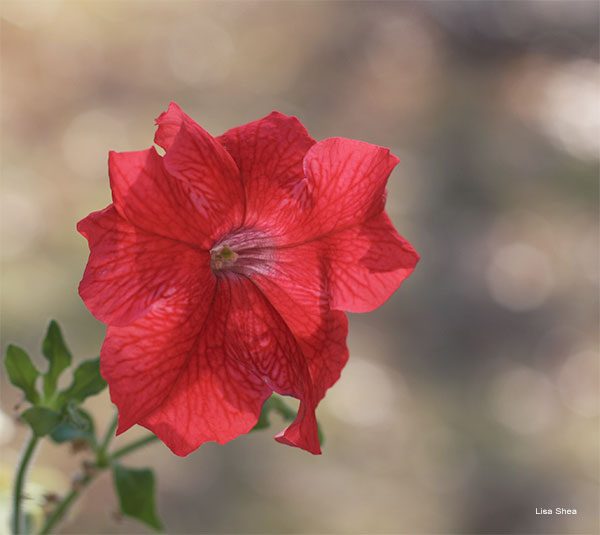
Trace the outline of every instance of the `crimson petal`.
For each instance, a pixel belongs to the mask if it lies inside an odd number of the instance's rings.
[[[192,187],[191,191],[196,209],[196,224],[198,228],[206,229],[213,240],[228,231],[241,225],[243,219],[245,204],[244,192],[238,168],[231,157],[221,144],[189,117],[176,104],[171,103],[168,110],[157,119],[158,129],[154,140],[166,147],[166,153],[163,159],[164,167],[167,174]]]
[[[161,298],[185,291],[196,286],[203,275],[214,278],[209,266],[210,260],[208,253],[196,251],[183,244],[151,234],[133,226],[119,215],[113,204],[103,210],[93,213],[78,223],[78,230],[89,240],[90,256],[79,289],[80,296],[97,319],[111,325],[125,325],[134,321],[146,313],[153,303]]]
[[[117,153],[109,152],[109,171],[114,204],[118,212],[132,224],[151,233],[209,249],[214,241],[214,236],[221,232],[219,226],[211,223],[211,214],[218,214],[220,206],[210,206],[196,183],[183,181],[169,175],[165,170],[162,157],[152,148],[142,151]]]
[[[419,256],[411,245],[398,234],[386,213],[382,212],[363,223],[323,238],[327,253],[328,275],[331,293],[331,306],[335,309],[353,312],[368,312],[382,305],[411,273],[419,260]]]
[[[315,391],[316,401],[322,399],[327,389],[337,381],[348,357],[346,342],[348,323],[346,315],[342,312],[330,309],[329,284],[327,277],[326,251],[320,242],[311,242],[306,244],[289,248],[280,248],[276,250],[276,260],[269,271],[265,274],[257,272],[252,277],[286,324],[297,341],[308,364]]]
[[[296,419],[284,434],[293,434],[292,443],[315,454],[320,452],[314,409],[315,405],[310,376],[297,343],[278,314],[250,280],[244,277],[220,278],[210,313],[183,370],[179,375],[168,397],[139,423],[156,433],[177,455],[186,455],[204,442],[212,440],[222,443],[250,430],[257,422],[262,405],[273,389],[301,400],[301,407]]]
[[[267,228],[273,234],[285,234],[287,227],[296,220],[297,212],[310,206],[307,196],[297,195],[305,189],[303,165],[304,156],[315,141],[296,117],[290,117],[278,112],[273,112],[266,117],[242,126],[231,129],[217,139],[232,156],[240,170],[244,185],[246,200],[245,226]]]
[[[350,227],[366,220],[384,210],[385,201],[385,186],[392,170],[399,160],[385,148],[358,141],[341,138],[330,138],[315,144],[307,153],[304,160],[304,170],[307,181],[307,186],[314,203],[310,216],[297,228],[293,238],[289,237],[288,242],[295,241],[300,242],[321,237],[335,231]]]
[[[215,291],[215,281],[209,269],[209,274],[199,276],[196,285],[189,294],[183,293],[156,302],[145,316],[126,326],[109,326],[101,352],[101,373],[108,383],[112,400],[119,408],[119,426],[117,432],[121,433],[137,423],[162,403],[171,392],[195,347],[196,341],[208,314]]]

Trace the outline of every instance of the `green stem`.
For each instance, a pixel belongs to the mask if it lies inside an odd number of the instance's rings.
[[[25,449],[19,465],[15,480],[13,492],[13,508],[12,529],[14,535],[20,535],[22,511],[21,513],[24,485],[27,469],[38,442],[38,438],[32,433]]]
[[[62,519],[70,506],[77,498],[98,475],[111,466],[114,461],[123,456],[158,439],[155,435],[150,435],[121,448],[112,454],[105,457],[106,462],[101,465],[97,465],[94,470],[86,474],[71,490],[47,519],[38,535],[48,535],[56,524]],[[107,434],[103,442],[103,447],[107,447],[116,428],[116,418],[107,431]]]
[[[107,429],[105,436],[99,450],[102,452],[106,452],[111,441],[115,434],[116,430],[118,426],[118,413],[114,415],[114,416],[110,424]]]
[[[79,495],[84,490],[100,471],[100,469],[97,473],[84,476],[82,480],[78,482],[76,487],[71,490],[60,503],[50,516],[47,519],[39,534],[41,535],[45,535],[49,534],[57,522],[60,521],[71,504]]]
[[[109,458],[111,462],[145,445],[158,440],[158,437],[155,435],[150,435],[134,442],[119,449],[115,452]]]

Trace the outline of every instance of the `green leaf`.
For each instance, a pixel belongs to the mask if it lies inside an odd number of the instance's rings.
[[[259,419],[252,431],[268,428],[270,425],[270,421],[269,414],[274,410],[280,413],[284,420],[291,421],[295,418],[296,413],[289,407],[278,397],[274,394],[266,400],[262,408]]]
[[[87,412],[79,408],[75,402],[71,401],[72,402],[68,402],[64,410],[65,417],[65,421],[74,427],[78,429],[85,430],[89,429],[90,425],[90,421],[91,417]]]
[[[97,394],[105,388],[107,383],[101,376],[99,366],[100,358],[94,359],[82,362],[75,371],[73,381],[69,388],[61,392],[58,398],[60,405],[72,400],[78,403],[83,402],[87,397]]]
[[[40,374],[33,364],[30,358],[24,350],[11,344],[7,348],[5,362],[6,367],[10,381],[13,385],[21,389],[25,394],[25,398],[33,404],[39,403],[40,397],[35,386],[36,381]]]
[[[263,406],[260,417],[254,429],[262,429],[270,426],[269,414],[274,411],[279,413],[285,421],[293,421],[297,412],[290,407],[279,397],[275,393],[269,398],[267,399]]]
[[[295,419],[297,412],[286,404],[281,398],[274,396],[273,395],[270,399],[272,403],[272,408],[277,412],[287,421],[292,421]]]
[[[117,464],[113,464],[113,477],[119,500],[121,512],[126,515],[145,523],[157,531],[162,531],[163,527],[156,514],[155,501],[155,480],[153,471],[150,469],[134,469],[126,468]]]
[[[277,395],[275,393],[265,401],[258,421],[251,431],[261,430],[270,427],[270,420],[269,416],[272,410],[279,413],[285,421],[293,421],[296,416],[296,411],[290,407]],[[318,430],[318,436],[320,444],[323,445],[324,441],[324,436],[320,426],[317,422]]]
[[[271,406],[270,402],[271,398],[268,398],[263,405],[260,416],[257,422],[251,431],[261,430],[269,427],[270,425],[269,414],[271,410]]]
[[[66,419],[50,433],[50,438],[56,443],[62,443],[78,439],[87,439],[95,444],[95,432],[93,419],[87,411],[77,407],[72,407],[68,403],[66,413]]]
[[[46,399],[50,399],[55,393],[58,379],[63,370],[67,368],[71,363],[72,358],[70,352],[66,346],[59,326],[56,321],[52,320],[49,325],[45,338],[42,344],[42,349],[43,355],[49,360],[49,366],[48,370],[44,376],[44,395]]]
[[[31,407],[21,415],[22,419],[29,424],[35,434],[39,437],[44,436],[51,432],[59,426],[63,418],[60,413],[46,407]]]

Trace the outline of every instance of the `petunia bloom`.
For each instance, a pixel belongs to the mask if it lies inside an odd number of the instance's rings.
[[[208,440],[224,443],[254,428],[263,404],[273,391],[301,400],[295,421],[275,437],[277,441],[320,454],[315,409],[327,390],[337,381],[348,357],[346,311],[367,312],[383,304],[412,271],[419,258],[412,246],[397,233],[384,210],[386,182],[398,159],[385,148],[338,137],[316,143],[297,119],[277,112],[213,138],[173,103],[158,117],[155,143],[166,151],[163,157],[153,148],[137,152],[109,153],[109,172],[113,203],[79,222],[78,229],[89,241],[90,257],[78,292],[94,316],[109,326],[101,353],[101,370],[119,412],[118,434],[137,423],[151,430],[177,455],[186,455]]]

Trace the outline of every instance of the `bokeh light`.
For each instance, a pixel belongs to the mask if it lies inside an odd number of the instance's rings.
[[[494,255],[486,273],[487,280],[490,291],[495,301],[513,311],[528,310],[538,307],[548,298],[552,291],[554,280],[551,266],[546,256],[540,250],[523,243],[513,243],[498,250]]]
[[[541,372],[523,366],[515,365],[495,377],[489,392],[491,409],[495,418],[506,427],[519,434],[526,434],[542,432],[551,426],[556,424],[558,406],[555,389],[551,381]]]
[[[569,356],[560,369],[557,379],[558,387],[563,401],[570,409],[582,416],[591,418],[597,416],[600,411],[600,361],[598,353],[591,351],[585,351]]]

